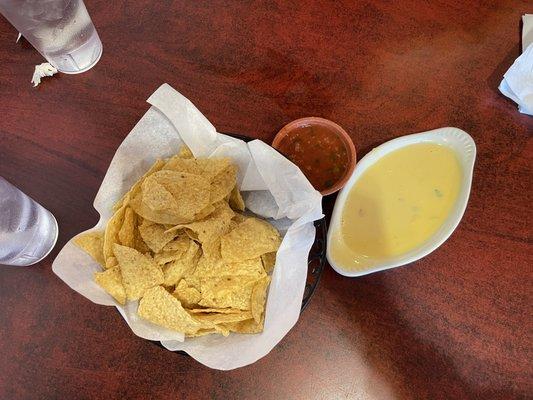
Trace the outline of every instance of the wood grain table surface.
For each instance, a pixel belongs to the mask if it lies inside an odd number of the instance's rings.
[[[533,352],[531,211],[532,197],[533,118],[519,113],[516,106],[496,89],[504,73],[520,53],[520,15],[533,11],[531,2],[515,0],[487,1],[385,1],[311,0],[289,1],[163,1],[85,0],[104,45],[103,57],[91,71],[78,75],[58,75],[33,88],[30,83],[34,65],[43,59],[27,42],[14,43],[18,32],[5,20],[0,18],[0,173],[53,212],[60,225],[58,244],[50,256],[33,267],[0,267],[0,399],[513,399],[533,397]],[[349,132],[361,157],[375,146],[398,136],[452,125],[472,134],[478,149],[471,199],[462,222],[448,241],[434,253],[409,266],[353,279],[341,277],[327,266],[315,295],[294,328],[267,356],[250,366],[227,372],[210,370],[187,356],[175,354],[133,335],[116,310],[90,303],[53,275],[50,265],[59,250],[73,235],[94,225],[98,217],[91,204],[118,145],[150,106],[144,100],[165,81],[192,100],[220,131],[233,132],[270,141],[283,124],[302,116],[321,116],[337,122]],[[323,200],[328,216],[335,197]]]

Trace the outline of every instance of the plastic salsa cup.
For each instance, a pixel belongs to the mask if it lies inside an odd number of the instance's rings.
[[[332,121],[317,117],[306,117],[291,122],[283,127],[274,138],[272,146],[298,166],[317,190],[324,196],[337,192],[344,186],[354,170],[356,159],[356,152],[355,147],[351,139],[344,129]]]

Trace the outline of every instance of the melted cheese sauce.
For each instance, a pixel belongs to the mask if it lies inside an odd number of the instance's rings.
[[[340,230],[333,235],[331,254],[335,262],[347,269],[359,270],[372,264],[372,260],[384,260],[405,254],[426,242],[441,226],[448,216],[457,199],[462,179],[462,169],[452,148],[431,143],[410,145],[389,153],[367,169],[353,186],[348,196],[342,213]]]

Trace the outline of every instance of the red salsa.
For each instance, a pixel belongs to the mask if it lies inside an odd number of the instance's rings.
[[[348,167],[349,161],[347,150],[343,142],[336,133],[326,126],[317,125],[296,127],[283,138],[277,147],[279,151],[299,167],[315,188],[319,191],[323,191],[328,189],[335,185],[344,175]]]

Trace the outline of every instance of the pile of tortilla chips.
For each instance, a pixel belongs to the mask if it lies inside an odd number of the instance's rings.
[[[138,315],[151,322],[181,332],[190,337],[214,333],[226,335],[230,332],[257,333],[263,330],[266,295],[270,279],[268,273],[272,270],[281,238],[276,229],[264,220],[243,215],[244,203],[236,184],[237,167],[227,158],[195,159],[185,146],[179,154],[167,160],[158,160],[116,205],[104,233],[91,232],[76,237],[75,242],[103,266],[104,271],[95,273],[95,281],[122,305],[129,300],[139,300]]]

